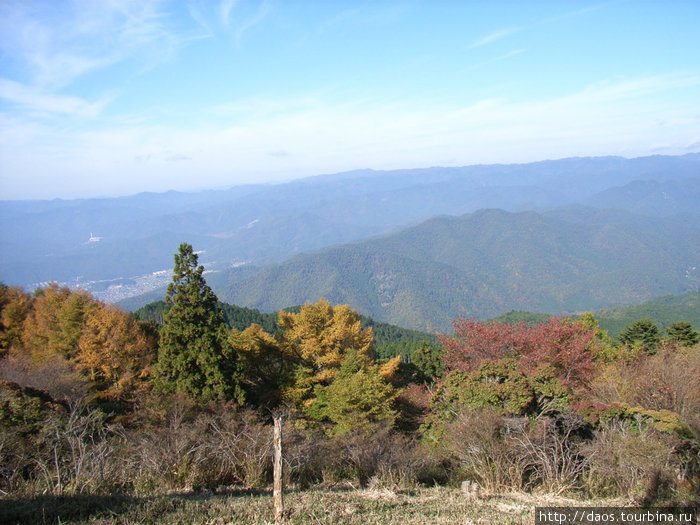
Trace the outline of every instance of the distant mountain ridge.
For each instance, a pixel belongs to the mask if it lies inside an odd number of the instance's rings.
[[[512,213],[501,210],[484,210],[458,217],[438,217],[391,235],[335,247],[313,254],[302,255],[243,279],[233,279],[227,288],[217,290],[222,300],[267,311],[324,297],[333,303],[344,303],[377,320],[409,328],[445,332],[456,316],[490,318],[511,310],[559,313],[597,310],[614,305],[634,303],[667,293],[679,294],[698,287],[697,265],[700,260],[700,225],[697,219],[644,217],[624,212],[573,206],[542,213],[528,212]]]
[[[278,185],[251,185],[189,194],[173,192],[158,194],[147,193],[112,199],[88,199],[69,201],[0,201],[0,248],[4,252],[0,264],[0,281],[27,286],[53,280],[74,286],[81,284],[105,299],[142,293],[164,284],[151,274],[172,268],[172,256],[181,242],[188,242],[202,252],[200,259],[210,270],[221,270],[236,265],[258,265],[278,263],[295,255],[396,231],[439,215],[459,215],[483,208],[500,208],[508,211],[541,210],[578,203],[602,207],[621,207],[638,212],[653,208],[653,215],[664,216],[680,213],[698,214],[691,201],[700,189],[700,153],[675,157],[657,156],[629,159],[619,157],[575,158],[516,165],[498,165],[382,171],[361,170],[342,174],[318,176]],[[626,186],[639,180],[652,182],[629,193]],[[627,192],[624,200],[615,195],[619,191]],[[102,238],[99,242],[87,242],[91,236]]]

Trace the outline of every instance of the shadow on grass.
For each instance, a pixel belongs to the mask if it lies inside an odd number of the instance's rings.
[[[124,494],[55,496],[44,495],[32,497],[0,500],[0,524],[22,524],[51,525],[80,520],[118,518],[127,522],[133,520],[140,523],[150,523],[166,515],[177,511],[189,501],[204,501],[216,496],[210,491],[139,497]],[[269,491],[246,489],[230,489],[215,493],[217,497],[223,496],[227,497],[265,495]]]

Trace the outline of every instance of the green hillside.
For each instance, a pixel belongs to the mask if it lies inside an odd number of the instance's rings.
[[[450,330],[450,322],[458,316],[487,319],[515,309],[557,314],[599,310],[615,305],[635,303],[666,294],[680,294],[696,287],[699,280],[693,270],[700,258],[700,230],[696,221],[678,218],[647,218],[623,212],[576,207],[569,207],[545,213],[484,210],[459,217],[439,217],[392,235],[337,247],[314,254],[301,255],[282,264],[267,268],[249,278],[231,281],[228,286],[217,291],[222,300],[268,311],[323,298],[337,304],[345,304],[377,320],[415,329],[443,332]]]
[[[530,326],[544,322],[546,322],[552,315],[548,314],[514,310],[491,319],[490,321],[511,325],[523,322]]]
[[[602,328],[608,331],[610,336],[617,337],[624,327],[639,319],[648,318],[663,329],[672,323],[678,321],[689,321],[696,329],[700,328],[700,291],[693,291],[679,296],[669,295],[663,296],[639,304],[615,307],[595,312],[595,316],[599,321]]]
[[[630,324],[640,319],[648,318],[663,330],[672,323],[678,321],[689,321],[696,329],[700,327],[700,291],[694,291],[679,295],[667,295],[655,298],[638,304],[619,306],[594,312],[594,316],[599,322],[602,329],[607,331],[611,337],[616,338],[623,329]],[[523,321],[530,325],[546,321],[551,315],[524,311],[512,311],[492,319],[494,321],[506,324],[515,324]]]

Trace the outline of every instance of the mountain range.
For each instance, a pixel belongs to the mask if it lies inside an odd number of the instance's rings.
[[[163,288],[170,278],[173,256],[181,242],[193,244],[208,271],[207,278],[224,300],[271,310],[324,296],[330,300],[343,299],[376,319],[424,329],[441,327],[457,315],[491,316],[515,308],[560,312],[630,303],[656,295],[683,292],[697,286],[697,231],[700,218],[700,153],[678,156],[573,158],[525,164],[427,168],[389,171],[364,170],[311,177],[283,184],[242,186],[194,193],[147,193],[121,198],[0,202],[0,250],[0,281],[30,288],[49,281],[84,287],[103,300],[116,301]],[[132,306],[144,305],[152,296],[130,301]]]

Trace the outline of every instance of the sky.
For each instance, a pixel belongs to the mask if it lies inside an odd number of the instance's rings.
[[[289,180],[307,176],[368,168],[379,170],[439,166],[526,162],[574,156],[680,154],[700,151],[700,6],[699,0],[509,1],[175,0],[0,0],[0,199],[45,199],[127,195],[144,191],[193,190]]]

